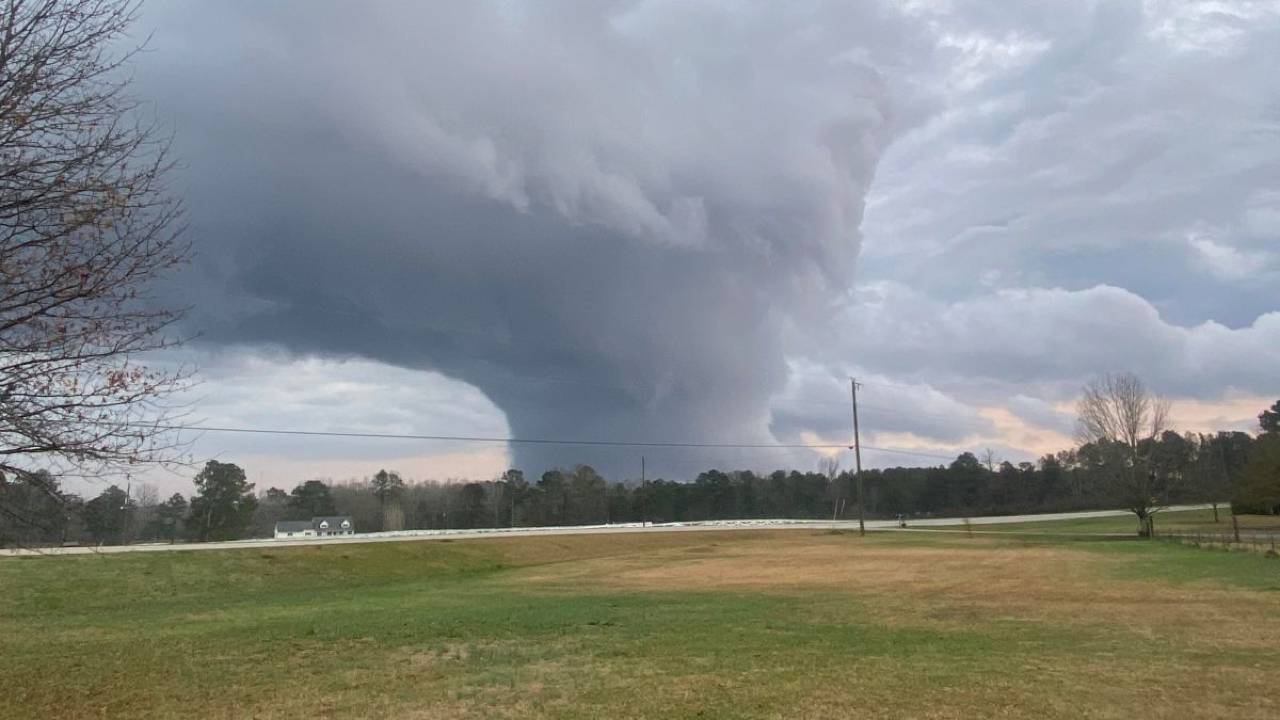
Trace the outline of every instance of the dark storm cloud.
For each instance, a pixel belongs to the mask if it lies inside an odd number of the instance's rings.
[[[513,432],[520,436],[657,440],[767,441],[767,401],[787,380],[779,324],[825,310],[825,298],[846,288],[858,250],[858,224],[878,156],[896,128],[885,73],[918,55],[906,26],[888,8],[818,4],[803,10],[781,5],[431,3],[426,5],[309,3],[292,8],[266,4],[164,6],[149,16],[159,27],[142,85],[174,116],[188,169],[190,208],[201,260],[181,282],[207,343],[274,344],[298,353],[364,356],[405,366],[435,369],[477,386],[507,414]],[[517,448],[529,468],[593,457],[579,449],[536,455]]]
[[[636,2],[301,3],[153,3],[144,19],[157,33],[138,69],[139,91],[174,120],[199,260],[174,288],[197,307],[191,319],[208,345],[250,355],[269,345],[299,356],[352,357],[443,373],[479,388],[521,437],[750,441],[845,438],[845,378],[852,373],[908,384],[910,392],[885,393],[869,430],[951,447],[974,440],[1021,458],[998,409],[1054,435],[1068,428],[1061,406],[1092,373],[1138,369],[1163,392],[1210,401],[1279,391],[1271,366],[1280,346],[1280,191],[1276,67],[1280,22],[1273,3],[1141,2],[1014,4],[984,1],[851,3]],[[526,470],[583,460],[632,472],[632,452],[514,448]],[[326,425],[387,425],[369,405],[348,418],[343,400]],[[268,411],[253,421],[300,422]],[[468,398],[468,418],[492,408]]]

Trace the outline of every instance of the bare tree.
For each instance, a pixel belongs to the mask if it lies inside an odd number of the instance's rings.
[[[135,504],[135,510],[131,517],[131,524],[126,535],[131,541],[145,536],[150,526],[156,517],[160,500],[158,487],[151,483],[142,483],[133,488],[133,496]]]
[[[987,467],[988,471],[994,473],[995,471],[995,467],[998,463],[998,461],[994,451],[990,448],[986,448],[983,453],[982,463]]]
[[[185,371],[158,371],[143,365],[141,355],[175,345],[170,329],[182,311],[156,306],[148,290],[155,278],[189,258],[189,246],[182,240],[181,203],[165,191],[164,179],[170,167],[168,137],[142,116],[122,68],[137,50],[116,52],[137,14],[136,0],[0,0],[0,478],[33,479],[40,468],[59,476],[97,477],[142,463],[172,460],[174,447],[164,398],[187,384]]]
[[[824,457],[819,460],[819,471],[827,478],[829,482],[834,482],[838,477],[840,470],[840,461],[838,457],[833,456],[829,457]]]
[[[824,457],[819,460],[819,472],[827,478],[827,495],[832,504],[832,521],[836,520],[839,514],[842,501],[841,492],[838,481],[840,476],[840,459],[836,456]]]
[[[1127,373],[1099,377],[1086,385],[1077,407],[1079,417],[1078,432],[1080,443],[1095,446],[1101,459],[1106,479],[1117,499],[1139,519],[1139,534],[1145,536],[1151,533],[1151,516],[1162,504],[1171,489],[1170,483],[1176,478],[1157,472],[1151,460],[1153,446],[1168,428],[1169,402],[1154,395],[1136,375]]]

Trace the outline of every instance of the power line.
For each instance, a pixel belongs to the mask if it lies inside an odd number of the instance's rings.
[[[730,449],[741,448],[777,449],[796,448],[824,449],[847,448],[846,444],[731,443],[636,441],[610,440],[577,440],[488,436],[436,435],[291,430],[229,427],[160,425],[151,427],[164,430],[306,436],[443,441],[524,444],[625,447],[714,448]]]
[[[879,447],[862,443],[861,448],[879,452],[917,456],[951,461],[956,459],[954,455],[947,455],[900,449]]]
[[[665,442],[606,440],[573,440],[542,438],[518,438],[512,437],[343,432],[206,426],[160,425],[147,425],[149,429],[161,430],[297,436],[308,437],[332,437],[370,439],[415,440],[543,445],[616,447],[673,448],[764,449],[814,449],[849,449],[848,444],[798,443],[725,443],[703,442]],[[862,444],[863,448],[881,452],[953,460],[951,456],[902,449],[878,447]]]
[[[954,422],[959,415],[955,413],[948,413],[916,409],[906,410],[879,405],[860,402],[859,407],[875,410],[877,415],[887,415],[907,420],[914,420],[924,417],[945,421]],[[826,408],[848,410],[848,406],[841,401],[806,401],[805,406],[810,407],[818,406]],[[964,405],[964,409],[971,409],[968,405]],[[974,414],[980,416],[976,411]],[[864,384],[859,380],[860,385]]]
[[[859,384],[878,387],[895,388],[918,390],[923,389],[933,389],[932,386],[921,384],[907,384],[883,382],[873,382],[860,380]]]

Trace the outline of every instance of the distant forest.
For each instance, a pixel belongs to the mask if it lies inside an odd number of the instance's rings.
[[[451,529],[602,524],[647,521],[660,523],[724,519],[771,518],[857,518],[855,475],[828,462],[826,472],[726,470],[710,468],[685,482],[659,478],[646,483],[611,481],[589,466],[549,470],[533,480],[513,468],[494,480],[475,482],[412,482],[384,469],[364,480],[336,483],[308,480],[291,489],[255,489],[238,465],[210,461],[195,478],[197,491],[190,499],[179,494],[161,500],[150,485],[130,493],[114,485],[88,501],[58,489],[57,479],[45,476],[33,483],[11,482],[0,486],[5,506],[22,513],[22,522],[9,515],[0,518],[0,543],[24,545],[230,539],[271,536],[276,521],[326,515],[351,515],[358,532],[411,529]],[[1116,458],[1103,443],[1085,443],[1080,447],[1018,464],[963,453],[946,466],[869,469],[862,473],[867,518],[992,515],[1129,507],[1112,482]],[[1151,505],[1230,502],[1238,513],[1280,513],[1280,401],[1259,416],[1262,433],[1180,434],[1168,431],[1143,442],[1140,454],[1160,496],[1152,498]]]

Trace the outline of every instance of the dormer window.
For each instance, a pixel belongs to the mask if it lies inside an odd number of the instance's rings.
[[[348,520],[343,520],[341,524],[341,528],[344,529],[350,529],[352,523]]]
[[[321,521],[320,526],[319,524],[320,529],[325,530],[329,529],[329,524],[327,520],[323,520],[325,521]]]

